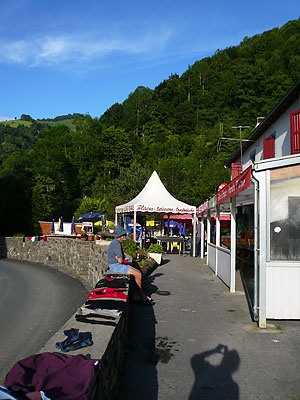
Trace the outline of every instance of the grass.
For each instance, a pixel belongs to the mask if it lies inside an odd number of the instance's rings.
[[[9,126],[14,128],[20,125],[29,126],[31,126],[32,122],[28,121],[18,120],[12,120],[10,121],[1,121],[0,123],[5,125],[9,125]]]
[[[37,123],[46,124],[50,125],[51,126],[64,125],[70,128],[70,129],[74,129],[73,122],[75,120],[71,119],[65,119],[67,120],[58,121],[52,122],[54,121],[44,121],[36,120]],[[23,125],[28,127],[32,125],[32,122],[30,121],[18,120],[13,120],[9,121],[0,121],[0,124],[8,125],[11,127],[15,128],[19,126],[19,125]]]

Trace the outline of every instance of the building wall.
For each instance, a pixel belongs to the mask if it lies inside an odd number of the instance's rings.
[[[291,155],[290,130],[290,112],[296,111],[300,109],[300,96],[270,127],[266,130],[262,136],[257,139],[255,143],[254,143],[247,149],[243,155],[243,170],[244,170],[251,165],[251,155],[255,150],[255,161],[259,161],[263,160],[263,140],[268,137],[274,135],[275,139],[275,158]],[[240,163],[240,158],[235,161]]]

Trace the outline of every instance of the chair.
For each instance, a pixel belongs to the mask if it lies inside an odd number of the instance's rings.
[[[171,252],[173,252],[173,249],[176,248],[178,249],[180,255],[181,249],[181,241],[180,243],[176,242],[172,242],[170,243],[171,245]]]

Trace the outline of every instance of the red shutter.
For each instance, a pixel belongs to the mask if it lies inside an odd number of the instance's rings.
[[[273,136],[272,136],[265,138],[263,141],[263,159],[275,158],[275,140]]]
[[[291,149],[291,154],[300,154],[300,110],[297,111],[290,114],[290,119]]]
[[[232,163],[231,166],[231,180],[232,180],[238,176],[239,176],[242,171],[242,168],[241,163]]]

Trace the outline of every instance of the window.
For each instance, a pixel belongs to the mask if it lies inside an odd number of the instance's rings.
[[[270,171],[270,256],[271,260],[281,260],[300,261],[300,248],[299,244],[300,240],[300,165],[274,169]]]
[[[300,154],[300,110],[299,110],[290,114],[290,125],[291,145],[291,154]]]
[[[263,140],[263,158],[265,159],[274,158],[275,156],[275,140],[274,136],[269,136]]]

